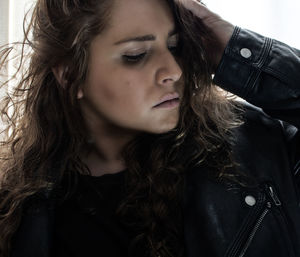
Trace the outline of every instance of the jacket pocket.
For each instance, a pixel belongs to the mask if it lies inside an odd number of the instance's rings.
[[[225,255],[227,257],[254,257],[267,256],[266,252],[267,250],[269,255],[271,251],[273,256],[284,257],[295,257],[292,241],[291,240],[287,222],[282,208],[282,204],[278,196],[274,187],[271,183],[266,182],[261,185],[261,191],[259,194],[257,203],[246,218],[244,223],[234,241],[228,249]],[[280,245],[275,243],[267,242],[271,236],[275,237],[280,240]],[[260,241],[259,245],[256,243]]]

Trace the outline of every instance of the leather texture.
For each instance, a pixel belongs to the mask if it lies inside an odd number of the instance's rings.
[[[275,40],[270,39],[253,32],[236,27],[232,37],[225,51],[214,78],[214,82],[221,87],[239,96],[262,109],[248,106],[245,116],[246,123],[235,131],[235,140],[234,155],[241,171],[248,176],[254,178],[257,186],[253,187],[244,187],[237,185],[224,185],[210,180],[205,167],[196,167],[188,172],[184,209],[185,217],[185,240],[188,257],[204,256],[217,257],[260,257],[264,256],[287,257],[293,257],[300,256],[300,203],[299,199],[300,177],[300,144],[298,127],[300,127],[300,51]],[[256,201],[255,205],[249,206],[245,201],[247,197]]]
[[[184,234],[187,256],[192,257],[208,256],[213,257],[300,257],[300,202],[299,198],[300,172],[300,137],[298,129],[300,125],[300,51],[275,40],[269,39],[253,32],[236,27],[233,35],[224,53],[223,57],[214,77],[214,82],[221,87],[243,98],[250,103],[262,109],[247,105],[245,115],[245,123],[235,130],[235,145],[233,151],[235,159],[239,164],[240,171],[255,180],[255,185],[249,186],[243,186],[237,183],[219,183],[209,178],[209,170],[205,167],[195,167],[187,172],[187,180],[184,201]],[[25,214],[19,230],[15,238],[12,257],[48,257],[51,244],[51,228],[55,209],[45,200],[41,200],[38,205],[32,206],[32,210]],[[242,53],[247,53],[245,58]]]
[[[265,256],[286,257],[293,257],[300,256],[300,220],[299,185],[296,184],[294,166],[292,165],[289,144],[284,136],[280,122],[276,121],[254,109],[247,108],[246,117],[246,123],[236,131],[236,139],[237,143],[234,149],[235,160],[239,163],[238,169],[252,179],[252,184],[248,186],[240,185],[236,183],[218,183],[210,178],[208,169],[204,167],[195,167],[187,173],[187,184],[185,192],[184,211],[185,241],[187,252],[187,256],[192,257],[200,256],[223,257],[261,257]],[[297,132],[293,137],[293,142],[300,141]],[[251,204],[247,203],[247,199],[252,200]]]

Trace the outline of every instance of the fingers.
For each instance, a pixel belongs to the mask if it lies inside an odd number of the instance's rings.
[[[216,42],[218,42],[218,49],[213,50],[215,51],[214,55],[212,62],[217,65],[221,59],[225,48],[234,30],[234,26],[230,23],[223,19],[217,14],[211,11],[199,0],[174,0],[177,4],[182,6],[187,9],[191,12],[197,17],[201,19],[202,23],[211,33],[215,39]]]
[[[193,4],[202,5],[207,6],[200,0],[173,0],[176,2],[174,3],[180,4],[187,8],[189,8],[193,6]]]

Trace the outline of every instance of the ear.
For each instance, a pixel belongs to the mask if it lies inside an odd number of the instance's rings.
[[[77,93],[77,99],[79,99],[83,98],[84,94],[81,86],[80,86]]]
[[[67,71],[67,67],[61,65],[52,68],[52,71],[56,79],[60,85],[64,88],[67,83],[67,81],[64,77],[65,72]],[[78,90],[77,95],[77,99],[79,99],[83,98],[83,91],[81,87]]]
[[[58,83],[63,87],[65,87],[67,83],[67,81],[64,77],[64,75],[67,69],[65,66],[61,65],[54,67],[52,67],[52,71]]]

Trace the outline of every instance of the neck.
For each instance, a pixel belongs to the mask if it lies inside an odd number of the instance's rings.
[[[87,152],[82,155],[82,159],[87,165],[91,172],[91,176],[99,176],[110,173],[116,173],[121,171],[126,168],[122,154],[126,145],[133,139],[136,137],[136,132],[126,130],[115,126],[111,124],[93,120],[90,124],[87,124],[88,131],[90,138],[90,146]]]

